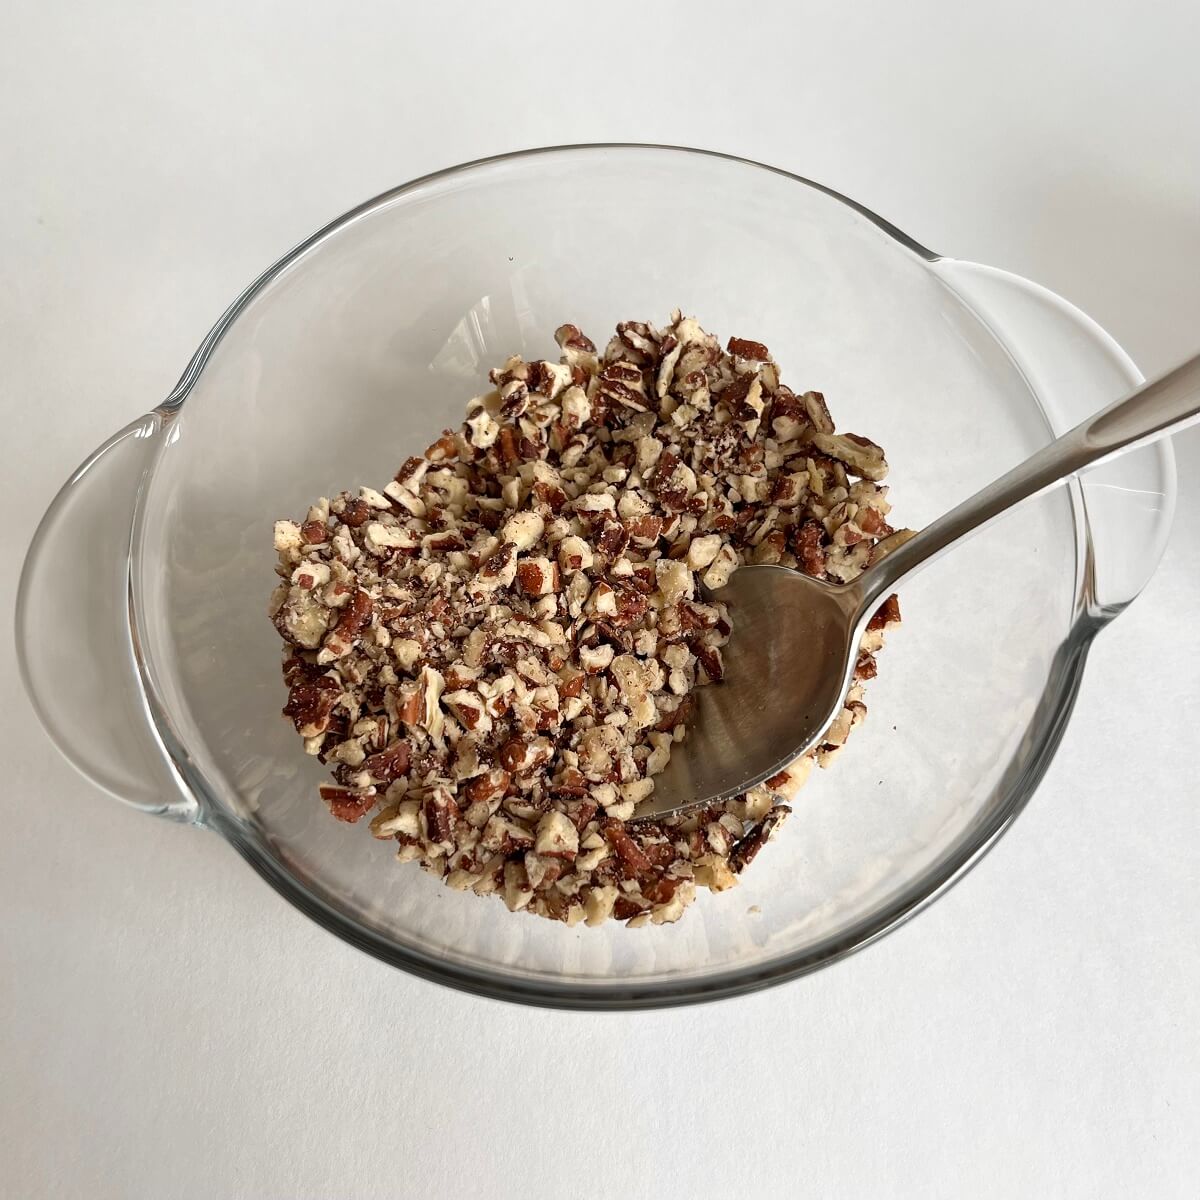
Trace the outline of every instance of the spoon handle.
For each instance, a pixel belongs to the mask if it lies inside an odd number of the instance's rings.
[[[1151,381],[1080,424],[941,517],[868,570],[858,582],[863,610],[872,607],[893,589],[899,581],[1011,509],[1076,474],[1125,451],[1168,434],[1200,418],[1200,354]]]

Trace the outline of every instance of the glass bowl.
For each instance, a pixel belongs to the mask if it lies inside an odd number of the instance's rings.
[[[216,831],[292,903],[347,941],[410,972],[483,995],[563,1007],[612,1009],[676,1004],[742,993],[814,970],[870,942],[927,904],[981,856],[1028,800],[1063,734],[1092,636],[1135,595],[1155,567],[1168,531],[1174,479],[1169,447],[1148,447],[1022,509],[924,572],[902,595],[905,623],[891,638],[867,697],[870,716],[835,766],[809,782],[779,840],[755,861],[735,891],[703,895],[676,926],[573,928],[508,912],[501,902],[452,892],[358,829],[332,821],[315,792],[326,771],[302,753],[282,708],[278,639],[265,614],[273,581],[272,522],[344,487],[385,481],[485,388],[486,370],[512,354],[553,355],[553,329],[568,320],[602,342],[620,318],[663,321],[677,305],[715,332],[765,341],[792,387],[824,390],[836,420],[887,448],[896,523],[919,527],[1139,380],[1133,364],[1097,326],[1059,298],[1010,274],[933,254],[860,205],[805,179],[730,156],[655,146],[578,146],[523,152],[455,167],[388,192],[338,219],[273,265],[238,298],[210,332],[170,396],[95,452],[64,487],[38,528],[23,572],[16,623],[26,687],[50,735],[86,777],[127,803]]]

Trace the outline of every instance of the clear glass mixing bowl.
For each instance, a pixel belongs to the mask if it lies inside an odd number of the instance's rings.
[[[36,532],[21,584],[16,633],[27,688],[50,735],[85,776],[128,803],[217,831],[286,898],[341,937],[410,972],[485,995],[565,1007],[614,1008],[676,1004],[748,991],[822,967],[892,929],[963,874],[1024,806],[1050,760],[1068,718],[1092,635],[1134,597],[1156,564],[1167,534],[1174,487],[1169,447],[1148,447],[1024,508],[931,568],[903,592],[904,626],[891,638],[867,697],[870,716],[835,767],[810,781],[783,833],[731,893],[703,895],[677,926],[573,928],[509,913],[501,903],[451,892],[357,829],[332,821],[315,794],[325,770],[302,754],[282,707],[278,640],[264,613],[273,582],[272,521],[342,487],[385,480],[485,387],[485,371],[511,354],[551,355],[553,328],[568,320],[603,340],[619,318],[662,320],[677,305],[715,331],[765,341],[794,387],[823,389],[839,422],[887,447],[897,524],[921,526],[1139,379],[1135,367],[1099,328],[1064,301],[1015,276],[931,253],[856,203],[791,174],[733,158],[673,147],[589,146],[532,151],[464,165],[402,186],[341,217],[264,272],[220,318],[169,397],[98,450],[64,487]]]

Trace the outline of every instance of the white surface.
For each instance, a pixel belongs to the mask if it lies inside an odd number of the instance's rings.
[[[608,1017],[526,1011],[463,997],[405,977],[340,944],[287,907],[214,837],[137,816],[96,795],[55,754],[22,701],[9,649],[0,652],[5,824],[0,840],[0,1192],[9,1197],[576,1196],[1192,1196],[1200,1166],[1200,972],[1194,724],[1199,688],[1200,436],[1178,439],[1185,493],[1173,544],[1154,584],[1098,643],[1071,730],[1037,799],[1000,846],[964,884],[899,933],[837,968],[752,999],[671,1013]],[[1005,3],[978,17],[953,4],[757,5],[714,5],[612,5],[587,21],[566,4],[488,6],[267,4],[58,6],[16,2],[0,14],[0,414],[6,434],[3,611],[35,518],[84,453],[162,396],[224,303],[284,248],[349,205],[405,178],[470,157],[531,144],[604,139],[663,140],[731,150],[800,171],[861,199],[934,248],[1026,273],[1088,309],[1150,372],[1194,349],[1200,334],[1200,112],[1193,83],[1200,37],[1194,5]]]

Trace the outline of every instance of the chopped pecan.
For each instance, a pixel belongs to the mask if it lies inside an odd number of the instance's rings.
[[[643,374],[641,369],[629,363],[623,362],[616,362],[605,367],[599,377],[598,395],[603,399],[639,412],[645,412],[648,407]]]
[[[860,653],[857,659],[854,672],[854,679],[862,681],[867,681],[876,677],[877,671],[877,664],[873,654],[864,651]]]
[[[819,434],[830,434],[834,432],[835,426],[822,393],[814,391],[804,392],[800,399],[809,422]]]
[[[613,917],[618,920],[625,921],[632,919],[640,915],[644,910],[632,898],[622,895],[617,898],[612,910]]]
[[[578,831],[575,825],[565,813],[557,810],[551,810],[541,817],[536,830],[535,852],[544,857],[564,859],[574,859],[578,852],[579,844]]]
[[[660,716],[654,727],[657,732],[673,732],[678,726],[686,726],[692,714],[694,702],[690,696],[684,696],[671,707],[666,707],[660,711]]]
[[[649,602],[647,598],[634,589],[622,587],[616,590],[616,610],[610,618],[612,624],[619,627],[632,625],[640,621],[649,609]]]
[[[883,516],[878,510],[871,508],[864,508],[858,514],[858,523],[863,532],[870,536],[884,537],[892,531],[885,521]]]
[[[609,841],[632,878],[652,870],[651,861],[626,830],[622,822],[615,820],[607,820],[602,827],[603,836]]]
[[[525,593],[532,595],[539,595],[544,594],[543,584],[545,580],[545,575],[540,567],[535,563],[528,560],[518,563],[516,575],[518,584]]]
[[[718,683],[724,679],[724,667],[721,653],[718,648],[698,645],[695,650],[696,655],[708,678],[711,682]]]
[[[493,580],[502,578],[510,566],[515,563],[518,548],[510,542],[506,542],[481,565],[479,575],[486,580]]]
[[[658,356],[658,348],[650,326],[643,322],[625,321],[616,325],[616,333],[618,338],[637,361],[645,363],[656,361]]]
[[[901,618],[898,597],[891,593],[870,619],[867,626],[868,630],[884,629],[888,626],[900,622]]]
[[[504,425],[501,429],[497,438],[496,447],[501,466],[506,470],[510,470],[518,465],[522,460],[518,441],[519,435],[512,425]]]
[[[732,356],[755,361],[764,362],[770,360],[770,355],[766,346],[756,341],[735,337],[730,337],[727,345],[728,351]]]
[[[629,535],[621,525],[614,522],[607,522],[602,527],[595,540],[597,546],[603,553],[613,557],[620,555],[628,545]]]
[[[380,783],[386,784],[405,776],[409,768],[411,749],[408,742],[402,740],[394,743],[383,750],[369,757],[362,763],[361,770]]]
[[[652,545],[657,542],[663,528],[663,518],[652,514],[646,514],[629,518],[624,525],[629,539],[640,545]]]
[[[595,353],[596,347],[593,342],[584,335],[576,325],[564,324],[555,331],[555,339],[562,348],[580,350],[590,353]]]
[[[342,523],[353,528],[358,528],[365,524],[372,512],[372,507],[363,498],[350,498],[346,500],[339,516]]]
[[[428,833],[429,841],[435,844],[451,844],[455,821],[459,815],[459,808],[450,794],[445,788],[435,788],[425,800],[422,807],[422,813]]]
[[[555,514],[561,511],[568,498],[566,493],[561,486],[545,481],[535,481],[531,490],[534,497],[538,502],[544,504]]]
[[[342,693],[341,685],[332,676],[323,676],[311,681],[301,680],[293,684],[282,714],[292,719],[298,732],[305,737],[311,737],[323,732],[328,728],[331,715],[336,704]]]
[[[822,576],[825,571],[825,552],[823,546],[825,531],[820,521],[809,519],[796,527],[792,540],[793,550],[803,570],[808,574],[814,576]]]
[[[735,844],[729,856],[730,864],[734,871],[740,873],[757,855],[763,846],[774,837],[780,827],[792,810],[786,805],[775,805],[762,820],[751,829],[749,833]]]
[[[644,897],[653,904],[665,904],[671,900],[680,884],[680,880],[665,876],[643,883],[641,890]]]
[[[456,440],[451,430],[445,430],[439,438],[425,452],[424,458],[430,462],[437,463],[457,458],[458,454],[458,448]]]
[[[353,594],[349,603],[341,610],[341,614],[333,630],[340,638],[349,641],[357,637],[366,624],[370,621],[373,609],[373,604],[368,593],[359,588]]]
[[[593,801],[585,799],[569,800],[566,804],[564,810],[575,826],[578,832],[582,832],[598,811],[598,807]]]
[[[321,785],[319,789],[321,798],[327,805],[331,813],[336,819],[350,823],[356,823],[368,812],[375,802],[376,795],[373,788],[359,790],[333,785]]]
[[[519,738],[514,738],[503,745],[498,752],[498,759],[509,772],[522,770],[527,764],[527,747],[525,741]]]
[[[507,771],[499,768],[494,768],[470,781],[465,788],[465,794],[470,802],[487,801],[504,794],[510,784],[511,776]]]
[[[818,432],[813,435],[813,444],[830,457],[842,463],[851,473],[872,481],[881,481],[887,476],[888,466],[881,448],[870,440],[853,434],[836,435]]]
[[[329,537],[328,527],[324,521],[318,520],[307,520],[301,526],[301,535],[305,544],[310,545],[323,543],[327,541]]]

